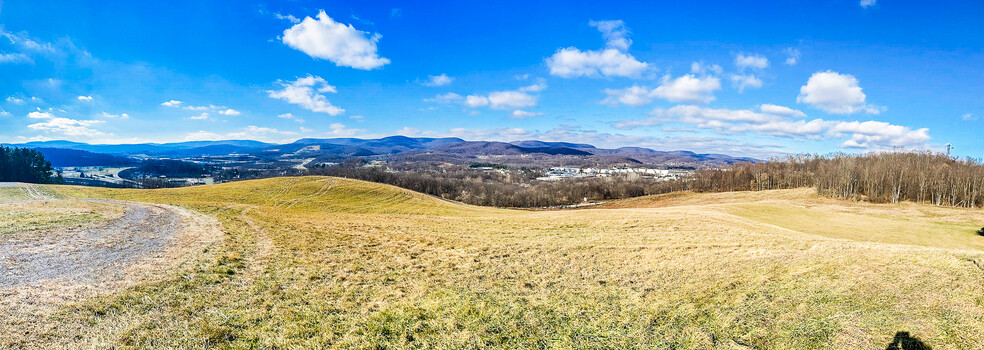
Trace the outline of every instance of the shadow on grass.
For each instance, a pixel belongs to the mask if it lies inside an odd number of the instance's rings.
[[[933,349],[917,338],[910,336],[909,332],[897,332],[894,337],[891,343],[887,346],[886,350],[931,350]]]

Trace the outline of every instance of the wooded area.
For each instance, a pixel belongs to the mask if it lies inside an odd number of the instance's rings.
[[[61,175],[53,176],[51,163],[45,159],[42,153],[32,149],[24,148],[11,148],[0,146],[0,182],[54,183],[58,183]]]
[[[795,156],[763,163],[745,163],[717,169],[698,171],[686,186],[693,190],[708,192],[782,189],[802,187],[816,187],[820,194],[842,199],[854,199],[880,203],[894,203],[905,201],[960,207],[981,207],[984,203],[984,165],[978,160],[971,159],[957,160],[942,154],[926,152],[885,152],[860,155],[837,154],[824,156],[809,155]]]

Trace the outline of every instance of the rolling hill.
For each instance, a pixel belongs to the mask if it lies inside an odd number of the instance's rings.
[[[709,194],[679,193],[614,202],[597,209],[546,211],[501,210],[457,204],[394,187],[339,178],[301,177],[270,179],[191,188],[159,190],[131,190],[50,186],[44,188],[67,198],[105,198],[179,205],[216,217],[224,226],[224,238],[175,271],[146,281],[141,285],[63,308],[46,320],[53,326],[40,333],[11,332],[4,345],[86,347],[112,343],[122,347],[400,348],[627,348],[734,349],[883,348],[902,330],[936,349],[984,347],[984,251],[984,239],[972,231],[984,223],[982,211],[908,204],[880,205],[820,198],[809,189]]]

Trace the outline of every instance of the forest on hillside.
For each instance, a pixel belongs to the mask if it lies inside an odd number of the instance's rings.
[[[60,182],[60,175],[53,175],[53,169],[51,163],[45,159],[42,153],[33,149],[23,148],[11,148],[0,146],[0,182],[54,183]]]
[[[806,187],[815,187],[820,194],[841,199],[864,200],[879,203],[895,203],[906,201],[956,207],[984,207],[984,164],[975,159],[955,159],[942,154],[926,152],[883,152],[860,155],[836,154],[823,156],[813,155],[792,156],[785,159],[761,163],[745,163],[716,169],[699,171],[690,179],[686,180],[688,189],[702,192],[749,191]]]

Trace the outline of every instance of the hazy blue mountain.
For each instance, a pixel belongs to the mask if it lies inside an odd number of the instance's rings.
[[[133,165],[138,162],[131,158],[99,153],[95,153],[82,150],[59,148],[34,148],[44,155],[45,159],[51,162],[52,166],[59,167],[92,166],[124,166]]]
[[[249,140],[222,140],[220,141],[194,141],[174,143],[119,144],[113,145],[95,145],[83,143],[66,141],[41,141],[18,144],[11,144],[7,146],[35,148],[54,148],[82,150],[92,152],[119,155],[136,155],[141,154],[163,156],[169,155],[174,156],[183,156],[211,154],[224,154],[249,151],[271,145],[272,144]],[[224,146],[217,150],[216,146]]]
[[[187,142],[108,145],[92,145],[84,143],[65,141],[48,141],[9,145],[19,147],[80,150],[95,153],[81,158],[88,162],[104,162],[113,159],[95,155],[99,153],[116,156],[130,156],[143,155],[178,158],[208,155],[250,154],[266,158],[315,158],[321,161],[341,161],[347,158],[371,156],[400,161],[459,162],[473,161],[484,156],[523,157],[535,156],[539,160],[552,160],[554,164],[573,162],[603,166],[607,164],[671,164],[704,163],[710,165],[722,165],[756,160],[752,158],[731,156],[719,154],[699,154],[689,151],[661,151],[640,147],[622,147],[614,149],[598,148],[590,144],[525,140],[512,142],[480,141],[468,141],[458,138],[425,138],[401,136],[392,136],[376,139],[340,138],[306,138],[285,144],[273,144],[249,140],[195,141]],[[60,162],[69,160],[60,157]]]

